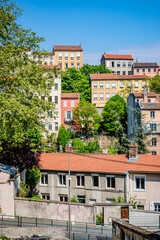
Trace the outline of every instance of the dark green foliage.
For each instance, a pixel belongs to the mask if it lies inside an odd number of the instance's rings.
[[[58,133],[58,144],[61,145],[62,145],[63,149],[64,153],[65,151],[65,149],[66,143],[67,145],[70,139],[70,134],[65,128],[62,124],[61,126]]]
[[[93,153],[100,152],[101,149],[100,148],[99,142],[96,140],[95,139],[92,143],[91,140],[86,147],[85,145],[85,149],[86,153]]]
[[[35,195],[37,195],[36,185],[38,184],[41,176],[40,171],[37,167],[33,167],[32,169],[28,169],[26,175],[26,183],[29,187],[30,191],[29,192],[29,196],[31,196],[31,197]]]
[[[81,142],[81,140],[77,138],[73,140],[73,143],[74,151],[78,153],[96,153],[101,151],[99,143],[97,140],[91,141],[93,142],[89,141],[90,142],[86,145],[85,146],[82,140]]]
[[[149,86],[150,92],[153,92],[157,94],[160,94],[160,76],[158,75],[156,75],[156,76],[150,79],[149,80]]]
[[[89,74],[102,73],[111,73],[112,71],[108,69],[105,68],[104,65],[94,65],[84,64],[82,68],[80,69],[81,73],[88,76]]]
[[[83,142],[83,140],[82,142],[79,138],[75,138],[73,141],[73,143],[74,151],[78,153],[84,153],[85,151],[85,146]]]
[[[42,140],[41,148],[41,152],[51,153],[52,152],[57,152],[57,138],[55,133],[51,133],[53,134],[47,136],[46,138]]]

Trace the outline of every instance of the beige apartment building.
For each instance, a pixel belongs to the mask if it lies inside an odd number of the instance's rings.
[[[42,53],[42,52],[37,55],[38,54],[34,55],[34,53],[30,50],[28,51],[27,52],[27,53],[30,59],[31,59],[37,62],[37,63],[40,62],[41,62],[42,65],[47,65],[51,66],[55,65],[54,61],[54,57],[53,52],[46,52],[46,54]]]
[[[136,75],[140,75],[144,74],[148,76],[149,77],[153,77],[158,74],[158,71],[159,67],[157,63],[143,62],[135,62],[133,65],[133,74]]]
[[[68,69],[69,68],[73,68],[80,69],[83,65],[83,50],[81,46],[63,45],[54,45],[53,49],[54,59],[54,64],[60,66],[61,69],[64,70]]]
[[[101,65],[104,65],[106,69],[107,68],[113,71],[112,72],[112,73],[116,73],[118,75],[132,75],[133,73],[132,74],[133,59],[132,55],[122,55],[108,54],[104,53],[101,58]]]
[[[146,76],[144,75],[117,75],[113,73],[109,74],[90,74],[91,88],[91,103],[95,105],[97,109],[101,112],[104,107],[106,103],[109,99],[117,94],[119,94],[125,97],[130,92],[131,86],[133,91],[141,92],[143,89],[144,85],[146,85]]]

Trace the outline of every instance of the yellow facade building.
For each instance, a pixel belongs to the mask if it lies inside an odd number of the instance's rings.
[[[97,109],[101,112],[105,105],[106,101],[107,101],[112,97],[117,94],[119,94],[125,98],[126,99],[127,99],[127,95],[130,93],[131,89],[135,92],[141,92],[143,91],[143,87],[147,84],[147,76],[143,75],[117,75],[113,73],[105,73],[101,74],[90,74],[91,88],[91,103],[95,105]]]
[[[68,68],[73,68],[80,69],[83,65],[83,50],[81,46],[65,45],[54,45],[53,49],[54,59],[54,64],[59,66],[62,70],[66,70]]]

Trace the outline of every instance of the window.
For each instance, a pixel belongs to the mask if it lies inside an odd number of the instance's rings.
[[[107,184],[107,188],[115,188],[115,176],[107,176],[106,178]]]
[[[67,101],[63,101],[63,107],[66,108],[67,106]]]
[[[53,59],[53,55],[50,55],[50,59],[52,60]]]
[[[80,68],[80,64],[78,62],[77,64],[77,68],[79,71]]]
[[[74,52],[71,52],[71,59],[74,59]]]
[[[116,93],[112,93],[112,97],[116,95]]]
[[[128,71],[128,75],[132,75],[132,71]]]
[[[100,93],[100,100],[103,100],[104,96],[104,94],[102,93]]]
[[[90,199],[90,203],[88,204],[95,204],[96,203],[96,199]]]
[[[153,118],[155,118],[155,111],[151,111],[150,113],[150,117]]]
[[[106,89],[109,89],[110,87],[110,82],[106,82]]]
[[[154,73],[156,73],[156,68],[154,68]]]
[[[145,190],[145,176],[135,176],[135,190]]]
[[[116,82],[112,82],[112,88],[116,88]]]
[[[152,151],[152,155],[157,155],[157,152],[156,151]]]
[[[103,88],[103,82],[100,82],[100,88]]]
[[[160,203],[154,203],[154,211],[160,211]]]
[[[58,131],[58,122],[55,122],[55,131]]]
[[[145,73],[145,68],[142,68],[142,72]]]
[[[97,93],[94,93],[94,99],[97,99]]]
[[[137,205],[137,210],[144,210],[144,205]]]
[[[98,176],[92,176],[92,184],[94,187],[98,187],[99,185]]]
[[[45,123],[43,122],[41,122],[41,125],[44,129],[45,127]]]
[[[65,69],[69,68],[68,67],[68,63],[65,63]]]
[[[132,62],[128,62],[128,67],[131,67],[132,66]]]
[[[110,93],[106,93],[106,99],[110,99]]]
[[[116,62],[112,61],[112,67],[115,67],[115,63]]]
[[[135,82],[135,88],[138,88],[139,87],[139,83],[137,82]]]
[[[94,82],[93,85],[94,89],[98,88],[97,87],[97,82]]]
[[[80,52],[77,52],[77,59],[80,59]]]
[[[67,195],[59,195],[59,201],[64,202],[68,202],[68,198]]]
[[[45,96],[41,96],[41,100],[45,100]]]
[[[138,69],[137,67],[136,72],[139,73],[139,68]]]
[[[48,126],[48,130],[52,130],[52,123],[49,123]]]
[[[52,89],[52,87],[50,83],[48,83],[48,89]]]
[[[48,174],[46,173],[41,173],[41,176],[40,183],[46,185],[48,184]]]
[[[52,102],[52,96],[49,96],[48,101],[51,102]]]
[[[49,57],[46,55],[45,54],[44,59],[47,59]]]
[[[55,103],[58,104],[58,96],[55,96]]]
[[[150,67],[149,69],[148,67],[148,73],[152,72],[151,71]]]
[[[157,144],[157,139],[156,138],[152,138],[152,146],[156,146]]]
[[[48,117],[52,118],[52,112],[51,110],[48,114]]]
[[[123,62],[122,67],[126,67],[126,62]]]
[[[142,86],[143,88],[146,84],[146,82],[142,82]]]
[[[77,196],[77,199],[79,203],[85,203],[85,196]]]
[[[55,90],[58,90],[58,83],[55,83]]]
[[[117,71],[117,75],[120,75],[120,71]]]
[[[73,112],[71,111],[65,111],[65,121],[72,121],[73,119]]]
[[[50,194],[48,193],[41,193],[41,197],[45,200],[50,200]]]
[[[131,83],[130,82],[126,85],[129,87],[131,87]]]
[[[124,88],[124,82],[120,82],[120,88]]]
[[[151,131],[155,131],[156,133],[156,124],[155,123],[151,123],[150,125],[150,129]]]
[[[77,177],[77,186],[85,186],[85,182],[84,175],[77,175],[76,179]]]
[[[148,99],[148,102],[151,102],[151,99]]]
[[[120,67],[120,61],[117,62],[117,67]]]
[[[72,107],[76,106],[74,104],[74,100],[72,100],[71,103],[71,107]]]
[[[68,52],[65,52],[65,59],[68,59]]]
[[[125,75],[126,75],[126,71],[122,71],[122,74]]]
[[[66,185],[66,174],[58,174],[58,184],[61,185]]]
[[[74,68],[74,63],[71,63],[71,68]]]
[[[62,59],[62,52],[59,52],[59,59]]]
[[[50,65],[53,65],[53,63],[54,62],[50,61]]]

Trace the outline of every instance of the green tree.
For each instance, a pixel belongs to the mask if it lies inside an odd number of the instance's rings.
[[[28,169],[26,175],[26,184],[28,184],[30,190],[29,194],[32,198],[33,195],[37,195],[38,193],[36,189],[36,185],[39,183],[41,175],[40,170],[36,167],[31,168],[33,169]]]
[[[160,93],[160,76],[158,75],[156,75],[156,76],[150,79],[149,83],[149,87],[150,91],[155,93],[158,94]]]
[[[46,152],[48,153],[51,152],[49,153],[53,152],[57,152],[57,138],[55,133],[53,133],[49,135],[48,134],[46,138],[43,138],[41,145],[41,152]]]
[[[64,153],[65,151],[65,149],[66,143],[67,145],[70,139],[70,133],[65,129],[64,125],[61,125],[58,133],[58,144],[61,145],[62,145],[63,149]]]
[[[85,152],[88,153],[93,153],[100,152],[101,151],[100,146],[98,140],[95,140],[91,142],[90,140],[87,146],[85,146]]]
[[[89,74],[100,73],[111,73],[112,71],[108,69],[105,68],[104,65],[94,65],[84,64],[82,68],[80,70],[83,75],[87,75],[88,76]]]
[[[80,153],[84,153],[85,151],[85,146],[83,142],[83,140],[82,142],[79,138],[75,138],[73,141],[73,143],[74,151]]]
[[[83,136],[87,136],[96,132],[97,132],[100,125],[100,117],[97,110],[95,106],[89,102],[86,102],[83,100],[78,103],[78,104],[73,110],[73,116],[75,128],[79,133],[85,135]]]
[[[22,11],[18,8],[16,4],[9,0],[0,0],[1,5],[0,10],[1,21],[0,24],[0,107],[1,105],[0,112],[0,157],[2,161],[4,154],[3,147],[6,145],[11,150],[23,147],[25,150],[25,143],[29,144],[30,141],[33,148],[33,143],[27,135],[28,132],[37,132],[41,133],[44,129],[40,122],[45,120],[45,113],[51,111],[54,113],[54,103],[47,101],[49,94],[49,87],[54,84],[54,73],[42,67],[33,61],[28,56],[27,51],[31,50],[35,52],[35,54],[39,55],[39,44],[43,39],[36,36],[36,34],[30,30],[26,30],[17,24],[17,18],[21,15]],[[41,100],[40,96],[45,96],[47,100]],[[8,160],[13,160],[14,164],[18,165],[18,161],[16,162],[13,158]],[[26,155],[31,152],[27,152],[30,148],[26,148]],[[9,159],[15,153],[8,155]],[[21,156],[17,155],[17,159]],[[38,64],[41,64],[40,60]]]
[[[90,101],[91,95],[91,90],[89,80],[87,76],[83,75],[80,71],[75,69],[76,68],[70,68],[66,71],[62,72],[62,92],[65,93],[80,93],[80,95],[81,99],[85,99],[86,101]]]
[[[122,97],[121,97],[117,94],[108,101],[107,101],[105,105],[102,113],[103,121],[103,125],[106,131],[110,132],[115,135],[116,130],[119,126],[120,123],[124,129],[126,129],[127,109],[126,103]]]

